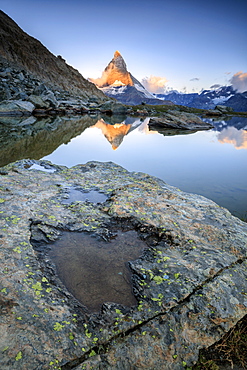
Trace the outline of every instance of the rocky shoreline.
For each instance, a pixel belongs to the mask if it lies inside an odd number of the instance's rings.
[[[209,129],[213,126],[204,122],[195,114],[183,110],[189,110],[185,107],[167,106],[167,111],[162,113],[157,110],[155,106],[144,106],[140,109],[124,105],[111,98],[97,96],[93,93],[88,96],[83,96],[83,90],[80,95],[73,94],[73,91],[64,90],[60,87],[45,82],[38,77],[12,63],[0,58],[0,77],[1,81],[0,92],[0,117],[27,117],[31,116],[38,117],[70,116],[93,115],[97,114],[118,115],[151,116],[153,120],[149,123],[154,127],[165,128],[184,129],[188,130],[203,129]],[[211,112],[205,112],[205,114],[212,115],[222,115],[230,112],[221,112],[217,109]]]
[[[73,95],[72,91],[67,91],[44,82],[37,77],[28,72],[22,68],[18,68],[10,63],[2,60],[0,64],[0,77],[2,82],[0,89],[0,116],[31,116],[29,115],[40,116],[69,115],[100,112],[101,113],[117,114],[126,113],[127,108],[115,101],[106,97],[102,99],[92,93],[90,97],[85,97],[78,95]]]
[[[98,369],[107,368],[112,369],[141,367],[145,369],[182,369],[191,366],[197,361],[199,350],[215,343],[247,313],[247,294],[246,290],[247,270],[247,225],[213,202],[201,196],[185,193],[147,174],[130,172],[112,163],[90,162],[70,169],[43,161],[25,160],[1,168],[0,213],[1,261],[1,335],[0,342],[2,369]],[[67,231],[72,236],[76,233],[111,243],[117,242],[117,233],[134,232],[146,246],[139,257],[129,262],[133,292],[137,303],[130,306],[112,302],[102,302],[101,310],[91,313],[83,301],[78,301],[62,282],[47,252],[49,245],[58,242]],[[92,192],[105,194],[106,200],[99,202],[81,200],[80,196]]]

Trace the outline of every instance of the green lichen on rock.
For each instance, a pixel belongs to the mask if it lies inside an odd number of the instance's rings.
[[[23,352],[19,351],[16,356],[15,359],[17,361],[21,360],[22,358],[22,353]]]

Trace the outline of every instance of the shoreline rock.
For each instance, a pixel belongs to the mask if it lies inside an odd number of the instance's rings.
[[[170,110],[166,113],[164,113],[162,117],[151,117],[149,123],[150,128],[165,129],[169,129],[190,130],[203,130],[213,128],[212,124],[202,121],[196,114],[184,112],[174,110]]]
[[[28,101],[16,100],[7,100],[9,101],[4,101],[0,103],[0,116],[27,116],[31,115],[35,107],[32,103]]]
[[[177,370],[192,366],[197,361],[199,349],[207,347],[217,341],[247,313],[247,294],[246,290],[247,268],[247,224],[232,216],[230,212],[202,196],[185,193],[148,174],[129,172],[114,163],[89,162],[69,169],[45,161],[23,160],[4,167],[1,171],[0,201],[1,205],[0,223],[1,253],[2,258],[0,296],[2,306],[0,349],[2,353],[1,366],[5,369],[52,369],[57,367],[80,369],[90,367],[97,369],[106,368],[113,369],[139,367]],[[128,307],[110,302],[104,303],[100,312],[90,314],[82,302],[78,302],[61,282],[45,253],[46,246],[60,238],[63,231],[91,233],[100,238],[111,238],[113,225],[120,229],[125,223],[129,229],[135,230],[147,246],[140,258],[130,262],[133,290],[139,305]],[[83,192],[97,190],[107,195],[108,199],[102,204],[78,201],[64,204],[63,199],[74,187]],[[39,249],[32,247],[35,242]]]

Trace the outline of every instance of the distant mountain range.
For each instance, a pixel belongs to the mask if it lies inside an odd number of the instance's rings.
[[[178,105],[182,105],[195,108],[208,109],[214,109],[216,105],[222,105],[233,108],[234,111],[242,112],[247,110],[247,91],[242,93],[238,93],[232,86],[225,86],[212,90],[203,90],[200,94],[196,93],[185,94],[174,91],[164,94],[155,94],[156,98],[165,100],[169,100]]]
[[[101,78],[95,79],[90,79],[91,82],[95,83],[96,86],[108,96],[116,99],[123,104],[134,105],[143,104],[141,103],[156,105],[163,105],[161,104],[173,105],[173,103],[169,101],[165,101],[157,98],[152,94],[146,90],[144,86],[127,70],[127,67],[125,62],[119,51],[116,51],[113,58],[107,66],[103,72]]]
[[[214,109],[216,105],[222,105],[233,108],[234,111],[247,111],[247,91],[243,93],[239,93],[230,86],[225,86],[212,90],[205,90],[200,93],[193,93],[185,94],[174,91],[162,94],[151,94],[128,70],[125,62],[119,51],[116,51],[113,58],[103,72],[101,78],[95,79],[90,79],[96,86],[108,96],[115,99],[124,104],[133,105],[138,105],[144,103],[154,105],[160,105],[164,104],[171,105],[182,105],[194,108],[209,109]]]

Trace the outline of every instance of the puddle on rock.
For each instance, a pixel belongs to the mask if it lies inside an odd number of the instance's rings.
[[[30,168],[29,166],[29,170],[32,170],[33,169],[45,172],[49,172],[52,173],[56,171],[56,169],[54,168],[50,168],[49,166],[49,169],[47,165],[45,168],[45,166],[34,163]]]
[[[107,195],[96,190],[93,190],[86,192],[77,188],[71,187],[68,190],[68,198],[64,199],[63,199],[62,203],[66,204],[70,204],[76,201],[88,201],[96,204],[97,203],[102,203],[107,200]]]
[[[87,233],[73,232],[65,232],[60,239],[51,245],[51,251],[48,253],[52,261],[56,266],[58,275],[60,279],[67,288],[81,303],[87,307],[90,312],[100,311],[101,305],[105,302],[112,302],[128,306],[136,305],[137,303],[132,291],[131,278],[131,273],[127,263],[140,257],[142,251],[147,245],[138,236],[137,232],[133,230],[127,231],[118,230],[115,238],[108,242],[97,238]]]

